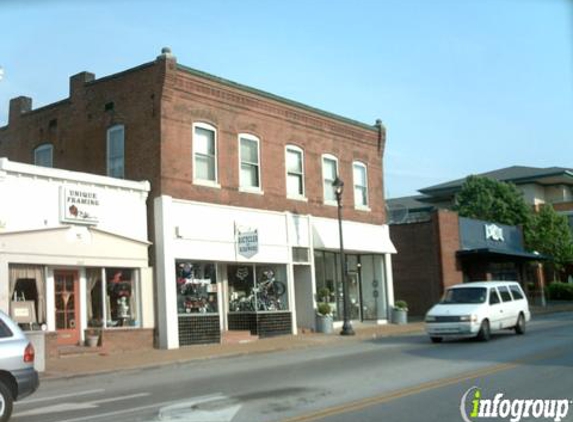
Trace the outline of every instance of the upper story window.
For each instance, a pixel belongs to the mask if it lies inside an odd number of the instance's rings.
[[[353,167],[354,198],[355,208],[368,208],[368,185],[367,168],[365,164],[358,162],[354,162]]]
[[[124,170],[125,162],[124,150],[125,144],[125,131],[123,125],[116,125],[108,129],[107,134],[107,175],[116,178],[125,178],[125,168]]]
[[[194,182],[205,183],[213,185],[217,184],[218,179],[217,168],[217,154],[216,129],[210,125],[202,123],[195,123],[193,126],[193,154]]]
[[[324,197],[324,202],[328,204],[336,204],[336,198],[335,191],[333,187],[333,183],[338,175],[338,162],[337,158],[331,155],[323,155],[322,160],[323,185]]]
[[[261,191],[260,170],[260,143],[258,138],[252,135],[246,134],[239,134],[240,166],[240,187],[246,190],[257,191]]]
[[[302,198],[305,196],[304,176],[304,159],[303,150],[295,146],[288,145],[286,149],[287,192],[287,197]]]
[[[34,164],[40,166],[49,167],[53,167],[53,144],[48,143],[38,146],[34,151]]]

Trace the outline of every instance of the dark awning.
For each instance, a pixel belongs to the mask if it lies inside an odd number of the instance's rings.
[[[526,251],[506,250],[508,249],[503,250],[492,248],[478,248],[480,249],[459,250],[455,253],[458,257],[487,256],[502,257],[518,259],[530,261],[536,261],[547,260],[550,258],[548,256],[536,253],[524,252]]]

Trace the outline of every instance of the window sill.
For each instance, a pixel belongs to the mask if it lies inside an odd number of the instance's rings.
[[[261,190],[256,188],[243,187],[239,187],[239,192],[246,193],[262,195],[264,195],[264,191]]]
[[[324,203],[324,205],[331,206],[336,206],[334,207],[338,206],[338,203],[335,201],[329,200],[325,200]]]
[[[287,195],[287,199],[304,202],[308,202],[308,198],[304,196],[294,195]]]
[[[355,210],[369,212],[371,212],[371,208],[367,206],[361,205],[355,205]]]
[[[221,185],[219,183],[211,181],[199,179],[195,179],[193,182],[195,185],[214,188],[220,189],[221,187]]]

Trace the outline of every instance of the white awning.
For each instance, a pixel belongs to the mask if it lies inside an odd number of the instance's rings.
[[[343,221],[343,241],[345,251],[362,253],[393,254],[397,252],[390,238],[388,225],[377,225],[347,221]],[[314,249],[340,250],[340,243],[338,221],[333,219],[317,218],[312,218],[313,238]]]

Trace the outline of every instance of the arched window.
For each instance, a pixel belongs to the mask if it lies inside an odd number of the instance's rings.
[[[217,151],[216,128],[210,125],[203,123],[193,123],[193,167],[194,181],[200,183],[217,184],[218,180],[217,163]]]
[[[125,131],[123,125],[116,125],[111,127],[107,131],[107,175],[116,178],[125,178]]]
[[[304,158],[304,154],[302,149],[293,145],[286,145],[286,173],[287,197],[295,198],[304,198],[305,196]]]
[[[53,145],[50,143],[45,143],[35,148],[34,153],[34,164],[39,166],[48,167],[53,167]]]
[[[240,183],[240,188],[244,190],[253,191],[261,191],[260,166],[260,140],[255,136],[249,134],[241,133],[239,137]]]
[[[365,164],[360,162],[354,162],[353,167],[354,198],[355,208],[368,208],[369,203],[368,198],[368,183],[367,168]]]
[[[338,175],[338,160],[335,156],[328,154],[322,155],[322,169],[323,181],[324,203],[333,205],[336,204],[336,195],[333,187],[333,183]]]

